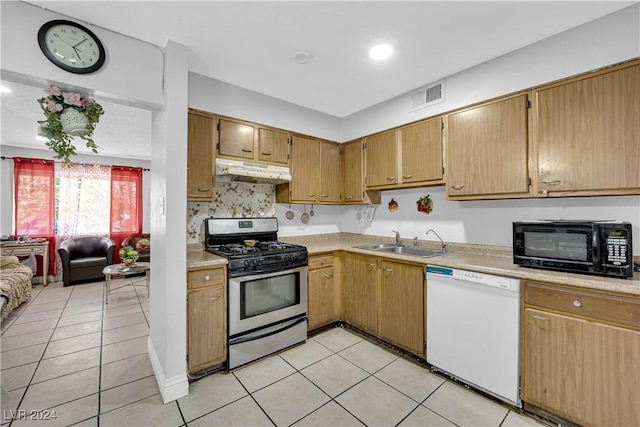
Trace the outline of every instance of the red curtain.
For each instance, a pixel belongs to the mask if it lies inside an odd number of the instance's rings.
[[[46,274],[55,275],[55,241],[54,237],[55,211],[55,175],[54,162],[49,160],[14,157],[15,214],[15,232],[18,237],[27,235],[31,238],[46,238],[49,242],[49,270]]]
[[[136,168],[120,166],[113,166],[111,170],[111,202],[110,225],[110,237],[116,244],[116,248],[114,256],[114,263],[121,262],[118,252],[121,246],[123,240],[133,234],[139,234],[142,230],[142,168]]]

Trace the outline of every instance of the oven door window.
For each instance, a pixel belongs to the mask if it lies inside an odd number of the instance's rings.
[[[241,300],[240,315],[241,320],[300,304],[300,272],[267,277],[254,280],[241,282],[240,287],[240,296]]]
[[[586,262],[591,251],[591,244],[590,233],[577,231],[563,230],[548,232],[536,231],[530,232],[524,231],[524,254],[531,257]]]

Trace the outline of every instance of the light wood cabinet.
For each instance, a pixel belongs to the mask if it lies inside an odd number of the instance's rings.
[[[189,271],[187,279],[187,344],[188,372],[191,374],[203,371],[222,364],[226,361],[227,337],[226,323],[227,313],[226,284],[226,271],[224,267],[203,270]]]
[[[341,200],[342,189],[341,156],[340,144],[298,135],[294,135],[292,140],[291,153],[291,171],[292,179],[290,183],[278,185],[276,192],[276,203],[340,204]]]
[[[366,154],[366,160],[365,183],[368,188],[385,187],[398,183],[397,158],[397,147],[396,130],[376,134],[365,138]]]
[[[311,330],[334,322],[339,320],[338,305],[337,303],[339,295],[338,281],[334,269],[333,255],[329,253],[309,257],[308,288],[308,329]]]
[[[401,348],[425,359],[424,343],[425,335],[425,298],[424,275],[425,267],[422,265],[408,264],[381,259],[380,263],[378,332],[381,338],[394,344]]]
[[[537,165],[536,194],[543,196],[640,194],[640,64],[634,63],[556,83],[534,90],[534,135],[537,152]]]
[[[290,136],[288,132],[270,128],[249,122],[227,118],[220,118],[218,122],[219,141],[218,146],[218,156],[281,165],[289,165],[289,140]]]
[[[401,160],[401,184],[432,183],[443,183],[443,143],[442,139],[443,122],[442,117],[434,118],[403,127],[399,129]]]
[[[528,404],[566,420],[585,426],[635,426],[640,418],[640,332],[640,299],[636,296],[610,294],[549,284],[526,281],[524,285],[524,306],[522,322],[522,399]]]
[[[188,117],[187,171],[187,200],[194,201],[213,201],[215,196],[215,181],[214,160],[215,134],[215,116],[210,114],[193,110],[188,110]]]
[[[523,93],[476,106],[452,113],[447,116],[447,141],[446,194],[449,199],[480,199],[529,197],[531,194],[529,182],[528,153],[528,95]]]
[[[377,279],[378,274],[376,257],[367,256],[353,253],[345,253],[344,262],[342,269],[343,274],[341,282],[343,310],[343,317],[344,321],[356,327],[374,335],[377,335],[378,312],[377,307],[378,298]]]
[[[259,139],[259,155],[258,159],[262,162],[273,163],[287,166],[289,162],[289,144],[290,134],[286,132],[259,127],[258,135]]]
[[[344,176],[344,204],[380,204],[380,191],[365,191],[364,176],[364,139],[343,144],[343,160],[344,164],[343,168]]]

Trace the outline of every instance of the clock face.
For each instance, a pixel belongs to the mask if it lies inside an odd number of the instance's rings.
[[[83,26],[73,22],[64,20],[49,21],[41,27],[38,33],[38,40],[40,48],[48,59],[60,68],[73,73],[84,74],[94,72],[101,68],[105,60],[105,51],[103,45],[93,32]]]

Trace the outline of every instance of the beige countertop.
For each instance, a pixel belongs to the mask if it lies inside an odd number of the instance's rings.
[[[507,247],[448,243],[446,254],[430,258],[384,253],[363,249],[354,248],[354,246],[373,243],[394,243],[394,238],[344,233],[327,234],[278,238],[279,240],[306,246],[310,255],[341,250],[413,262],[426,265],[430,264],[523,279],[527,279],[628,294],[640,297],[640,273],[635,273],[633,278],[621,279],[543,270],[521,267],[513,263],[511,248]],[[203,269],[228,264],[226,259],[204,251],[202,244],[190,244],[187,253],[187,270]],[[428,241],[419,241],[418,247],[433,249],[440,249],[440,242]],[[412,245],[412,241],[402,240],[402,244]]]
[[[458,244],[451,243],[447,245],[448,252],[443,255],[429,258],[385,253],[355,248],[353,246],[371,243],[393,243],[395,239],[376,236],[369,236],[345,233],[323,235],[284,237],[279,240],[300,244],[306,246],[310,255],[338,250],[342,250],[408,261],[428,265],[436,265],[523,279],[527,279],[628,294],[640,296],[640,273],[635,273],[632,279],[620,279],[580,274],[558,272],[522,267],[513,263],[511,248],[494,246]],[[431,241],[419,241],[418,246],[431,249],[440,249],[440,243]],[[403,240],[402,243],[410,246],[413,242]]]

